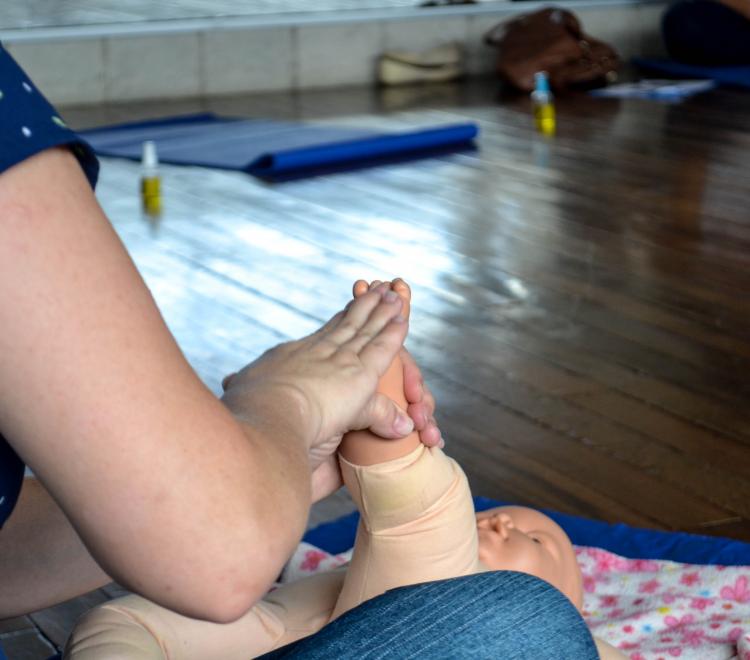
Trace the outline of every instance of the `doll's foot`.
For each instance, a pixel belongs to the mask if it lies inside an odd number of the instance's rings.
[[[424,384],[418,371],[415,379],[414,374],[415,365],[413,360],[404,350],[396,360],[401,361],[402,371],[402,380],[394,381],[397,377],[396,367],[389,369],[389,373],[381,381],[378,388],[379,392],[386,394],[395,401],[401,403],[401,399],[398,395],[402,387],[407,392],[411,392],[412,399],[405,399],[416,403],[407,404],[410,416],[415,420],[415,428],[418,432],[422,443],[426,446],[443,448],[445,444],[433,415],[434,411],[434,399]],[[402,298],[402,307],[401,314],[408,322],[410,312],[411,290],[407,283],[402,278],[396,278],[390,283],[392,290]],[[354,298],[358,297],[383,283],[376,279],[368,285],[365,280],[358,280],[354,285],[353,290]],[[404,362],[407,358],[409,362],[410,377],[407,390],[407,368]]]
[[[408,454],[420,444],[419,432],[413,431],[403,438],[385,441],[368,430],[350,432],[346,434],[339,448],[340,454],[348,461],[357,465],[369,465],[385,462]],[[409,408],[404,389],[404,365],[399,355],[397,355],[379,381],[377,391],[397,404],[403,411]],[[402,300],[401,316],[408,322],[410,310],[411,291],[408,285],[402,279],[396,279],[392,282],[386,282],[394,293],[400,296]],[[354,284],[353,291],[354,297],[358,298],[384,283],[377,280],[369,284],[363,280],[359,280]]]
[[[380,380],[378,386],[378,392],[384,394],[404,409],[407,409],[408,403],[405,396],[404,388],[403,365],[400,356],[396,356],[387,370]],[[404,280],[397,278],[390,282],[383,282],[375,280],[369,284],[363,280],[356,281],[353,288],[353,296],[357,298],[372,290],[385,284],[390,287],[393,292],[398,294],[402,300],[402,307],[400,315],[408,322],[410,313],[411,290]]]

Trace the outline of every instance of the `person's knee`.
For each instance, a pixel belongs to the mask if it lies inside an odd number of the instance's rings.
[[[390,658],[428,658],[432,660],[453,660],[485,658],[552,660],[571,658],[578,660],[598,660],[596,646],[580,614],[569,599],[549,583],[528,574],[506,571],[483,573],[393,589],[350,610],[314,635],[269,654],[263,658],[295,658],[314,659],[367,657]]]
[[[567,657],[585,660],[598,658],[594,640],[580,613],[568,597],[546,581],[529,574],[511,571],[500,571],[486,574],[481,606],[486,616],[486,633],[499,649],[513,650],[517,655],[502,656],[512,658],[532,657],[541,659]]]

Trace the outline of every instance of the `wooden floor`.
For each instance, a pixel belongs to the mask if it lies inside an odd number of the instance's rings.
[[[133,256],[191,363],[215,392],[222,377],[275,343],[313,330],[345,303],[354,278],[404,276],[414,289],[410,346],[439,402],[438,415],[450,453],[463,464],[476,494],[632,525],[750,539],[750,94],[716,91],[678,105],[572,97],[558,102],[559,134],[553,141],[534,135],[527,98],[500,98],[491,82],[413,90],[330,92],[70,111],[66,118],[77,127],[141,117],[206,109],[242,116],[302,118],[391,128],[470,120],[482,127],[478,151],[277,185],[264,184],[244,175],[193,168],[163,167],[166,212],[159,223],[150,223],[139,215],[137,164],[106,159],[97,194]],[[61,643],[75,613],[106,593],[34,617],[51,641]],[[341,512],[349,506],[342,497],[316,509],[316,519]]]

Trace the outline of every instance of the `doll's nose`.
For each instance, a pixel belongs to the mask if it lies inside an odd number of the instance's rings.
[[[513,520],[506,514],[502,513],[497,516],[496,521],[496,529],[501,535],[504,540],[508,539],[510,530],[514,528]]]

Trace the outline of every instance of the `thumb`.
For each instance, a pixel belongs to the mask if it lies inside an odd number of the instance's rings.
[[[367,428],[375,434],[386,439],[398,439],[406,436],[414,429],[414,423],[407,413],[389,398],[377,392],[370,400],[360,416],[358,428]]]

